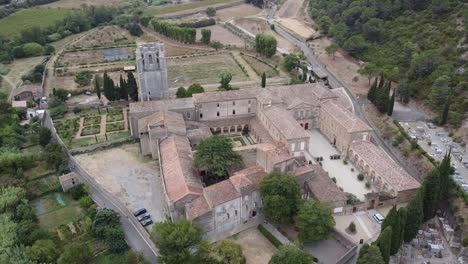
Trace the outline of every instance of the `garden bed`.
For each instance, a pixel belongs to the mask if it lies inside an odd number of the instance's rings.
[[[108,123],[111,122],[120,121],[124,120],[124,116],[122,112],[115,114],[107,114],[107,116],[106,120]]]
[[[93,126],[87,126],[83,128],[80,135],[83,136],[93,135],[101,133],[100,132],[100,125],[95,125]]]
[[[101,122],[101,116],[88,116],[90,117],[86,117],[85,116],[84,121],[83,125],[85,126],[88,126],[98,124],[102,123]]]
[[[124,130],[125,127],[124,122],[117,122],[113,123],[110,123],[106,124],[106,132],[110,132]]]

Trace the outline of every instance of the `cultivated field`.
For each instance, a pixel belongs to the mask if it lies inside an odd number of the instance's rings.
[[[44,28],[55,25],[58,22],[63,20],[69,12],[68,10],[51,9],[37,8],[31,8],[27,9],[23,9],[17,12],[12,14],[6,18],[0,19],[0,35],[9,38],[11,38],[19,35],[22,30],[34,27]]]
[[[218,10],[216,14],[215,18],[220,20],[221,21],[228,21],[244,17],[253,16],[259,14],[263,10],[251,4],[242,4],[240,5],[224,9]]]
[[[45,57],[39,56],[41,57],[35,57],[19,59],[14,60],[12,64],[2,65],[0,63],[0,69],[8,69],[8,74],[4,75],[0,91],[4,92],[8,94],[12,90],[10,89],[16,88],[21,80],[21,77],[26,74],[30,71],[37,65],[41,63]]]
[[[61,65],[71,66],[78,65],[83,65],[99,63],[107,62],[104,56],[105,49],[101,49],[97,50],[91,50],[81,51],[69,52],[65,52],[58,62]],[[122,53],[130,55],[130,60],[134,60],[135,47],[123,47],[119,48]],[[108,62],[113,62],[112,60]]]
[[[126,2],[127,1],[121,0],[60,0],[55,2],[44,5],[42,7],[53,8],[76,9],[80,8],[84,5],[91,6],[114,6],[119,5]]]
[[[235,2],[239,0],[201,0],[203,1],[194,2],[186,4],[174,5],[161,6],[149,8],[145,11],[145,14],[150,15],[157,16],[169,14],[173,14],[178,13],[176,14],[190,13],[196,11],[204,11],[208,6],[212,6],[221,5],[230,2]]]
[[[107,26],[93,32],[82,39],[73,44],[70,48],[85,48],[107,46],[112,46],[126,44],[135,42],[136,38],[129,33],[128,30],[121,28],[117,26]]]
[[[246,81],[249,79],[246,75],[236,63],[231,55],[227,53],[221,53],[221,54],[175,59],[170,59],[167,61],[168,71],[169,86],[174,87],[187,86],[193,83],[206,84],[210,84],[219,83],[221,73],[226,71],[231,73],[233,76],[232,82]]]
[[[245,41],[241,38],[236,35],[235,35],[220,25],[215,25],[207,27],[206,28],[211,30],[211,41],[218,41],[222,43],[223,45],[228,46],[244,47],[245,45]],[[201,29],[197,29],[197,41],[200,41],[202,36],[201,33]]]
[[[280,74],[279,70],[277,70],[269,65],[263,62],[256,58],[251,57],[244,54],[242,57],[260,77],[265,71],[266,76],[269,77],[275,77],[280,75]]]

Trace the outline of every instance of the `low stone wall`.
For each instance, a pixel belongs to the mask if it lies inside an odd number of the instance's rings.
[[[137,140],[136,140],[131,137],[125,137],[127,138],[123,138],[105,142],[85,147],[77,148],[70,150],[70,154],[73,155],[81,154],[90,152],[98,150],[102,150],[108,148],[114,147],[124,143],[137,142]]]

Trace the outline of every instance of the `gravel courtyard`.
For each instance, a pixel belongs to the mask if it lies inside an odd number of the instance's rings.
[[[127,144],[113,148],[85,154],[76,155],[75,158],[90,175],[106,190],[112,194],[125,204],[129,210],[133,211],[143,207],[147,209],[154,222],[159,222],[164,220],[164,211],[165,203],[159,170],[157,162],[141,155],[138,144]]]
[[[243,231],[232,237],[241,245],[243,253],[246,259],[246,264],[267,264],[277,249],[262,235],[258,229],[254,227]]]

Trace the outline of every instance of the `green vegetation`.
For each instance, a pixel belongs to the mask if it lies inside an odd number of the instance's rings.
[[[116,122],[112,123],[106,124],[106,132],[110,132],[124,130],[125,126],[124,128],[124,122]]]
[[[195,2],[187,4],[175,5],[159,8],[148,9],[145,11],[145,15],[149,15],[154,16],[167,14],[188,10],[192,10],[196,8],[200,8],[231,1],[232,0],[203,0],[201,1]]]
[[[290,244],[292,245],[281,245],[272,257],[269,263],[270,264],[285,264],[289,263],[300,264],[311,264],[315,263],[313,257],[308,254],[295,245]]]
[[[318,201],[313,200],[309,200],[304,203],[299,210],[297,217],[296,224],[299,230],[299,238],[301,242],[308,243],[314,242],[320,240],[324,240],[328,238],[332,230],[335,225],[335,221],[333,217],[333,213],[330,207],[326,203]]]
[[[191,85],[190,85],[188,89],[186,89],[183,87],[178,88],[177,92],[176,93],[177,98],[193,97],[191,96],[194,94],[198,93],[202,93],[204,92],[204,88],[199,84],[195,83]]]
[[[53,26],[58,22],[62,21],[70,12],[69,10],[61,9],[30,8],[32,9],[23,9],[7,17],[0,20],[0,35],[7,38],[12,38],[18,36],[22,30],[29,29],[36,27],[45,28]]]
[[[196,30],[193,28],[180,27],[180,26],[166,22],[155,20],[151,22],[155,31],[160,33],[167,37],[183,43],[191,44],[195,43],[196,39]]]
[[[273,36],[269,35],[261,34],[257,34],[255,40],[255,45],[256,51],[266,57],[272,57],[276,52],[277,45],[277,41]]]
[[[379,248],[375,245],[364,244],[360,250],[359,252],[359,256],[357,262],[357,264],[383,264],[385,263],[380,252]]]
[[[281,246],[282,244],[279,240],[270,233],[264,226],[260,224],[258,227],[258,229],[265,237],[266,238],[277,248]]]
[[[414,1],[356,1],[348,0],[339,2],[323,0],[310,0],[310,14],[324,33],[332,37],[335,42],[358,59],[369,62],[359,71],[371,78],[381,74],[386,78],[399,84],[398,93],[399,99],[406,103],[413,96],[423,100],[437,113],[442,112],[451,88],[454,90],[456,101],[451,103],[450,110],[446,110],[449,124],[456,128],[460,126],[467,108],[467,98],[461,95],[466,88],[467,71],[462,72],[458,70],[464,63],[462,58],[466,52],[466,41],[467,27],[462,25],[468,11],[462,0],[448,0],[432,1],[428,0]],[[331,48],[327,53],[332,54]]]
[[[210,44],[211,36],[211,30],[209,29],[202,29],[201,31],[202,35],[201,42],[206,45]]]

